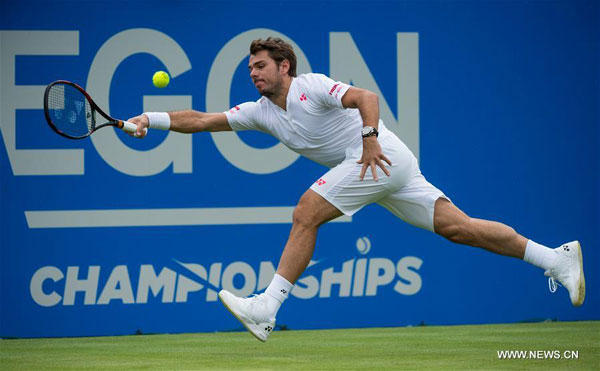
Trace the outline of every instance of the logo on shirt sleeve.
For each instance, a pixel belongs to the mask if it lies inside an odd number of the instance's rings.
[[[337,84],[334,84],[329,93],[329,95],[333,95],[333,93],[338,85],[339,85],[339,83],[335,83]],[[338,91],[339,93],[339,90]]]
[[[338,98],[338,95],[342,88],[342,86],[339,86],[336,91],[335,94],[335,98]]]
[[[236,105],[236,106],[230,109],[229,111],[231,114],[235,114],[238,111],[240,111],[240,107]]]

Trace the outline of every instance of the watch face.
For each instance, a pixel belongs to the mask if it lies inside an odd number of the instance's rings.
[[[368,126],[366,126],[362,128],[362,133],[363,135],[367,135],[371,133],[373,130],[373,128]]]

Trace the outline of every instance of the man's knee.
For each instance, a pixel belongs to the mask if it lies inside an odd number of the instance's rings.
[[[472,219],[450,202],[444,199],[438,199],[435,206],[434,223],[434,228],[436,233],[455,243],[471,245],[475,242],[476,235],[474,230],[475,226]]]
[[[301,198],[293,212],[293,221],[294,225],[314,228],[342,214],[333,206],[319,195],[310,189]]]
[[[320,224],[317,215],[317,210],[309,195],[305,193],[301,198],[298,203],[294,210],[293,215],[293,224],[308,227],[315,227]]]
[[[464,219],[458,220],[454,223],[450,223],[443,226],[438,229],[436,229],[436,233],[451,241],[455,243],[467,245],[473,245],[475,242],[475,234],[472,227],[473,226],[471,218],[468,217]]]
[[[301,202],[300,201],[294,210],[293,215],[293,224],[298,225],[306,226],[307,227],[315,225],[314,219],[314,215],[311,211],[309,207]]]

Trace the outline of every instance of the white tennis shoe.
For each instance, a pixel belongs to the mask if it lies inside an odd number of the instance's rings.
[[[247,330],[259,340],[265,343],[275,326],[275,319],[268,310],[266,294],[264,293],[246,298],[240,298],[225,290],[221,290],[218,295],[220,300],[224,305],[244,326]]]
[[[549,287],[551,292],[555,292],[557,288],[557,281],[568,290],[572,304],[575,306],[579,306],[583,304],[585,297],[585,283],[583,267],[583,261],[580,243],[577,241],[572,241],[561,246],[555,249],[558,256],[554,263],[553,267],[545,271],[545,276],[549,277]]]

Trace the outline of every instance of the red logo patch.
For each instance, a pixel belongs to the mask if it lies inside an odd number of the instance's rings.
[[[317,185],[322,186],[320,185],[326,184],[326,181],[321,178],[321,180],[320,178],[317,182],[316,181]]]
[[[336,92],[335,97],[336,98],[337,98],[339,93],[342,88],[342,86],[341,86],[339,87],[338,88]]]
[[[300,98],[300,101],[306,101],[307,99],[306,95],[304,93],[300,96],[299,100]]]
[[[337,83],[335,84],[334,84],[329,93],[329,95],[332,95],[335,89],[339,84]]]

